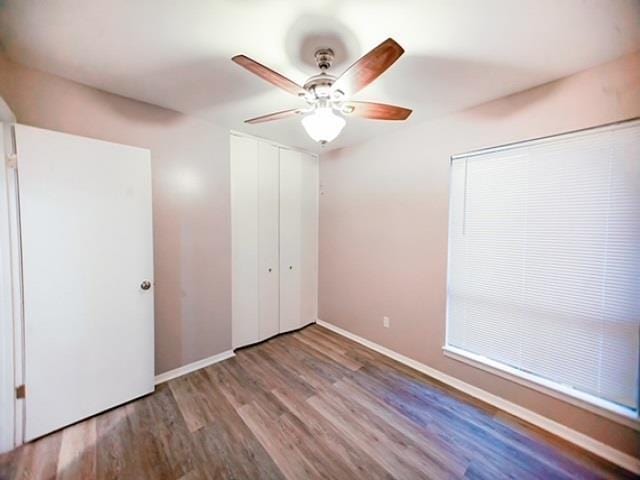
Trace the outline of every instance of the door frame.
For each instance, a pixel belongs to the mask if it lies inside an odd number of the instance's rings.
[[[24,400],[16,398],[16,387],[24,383],[22,302],[21,261],[19,224],[18,177],[16,168],[16,150],[14,132],[15,117],[0,97],[0,150],[2,154],[3,164],[0,170],[0,345],[0,425],[5,426],[0,431],[0,453],[11,450],[23,443],[24,410]]]

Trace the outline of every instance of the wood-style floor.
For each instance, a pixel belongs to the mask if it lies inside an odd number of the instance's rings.
[[[240,479],[324,479],[513,478],[520,479],[633,478],[628,473],[485,404],[457,392],[417,372],[314,324],[307,328],[237,352],[236,357],[163,384],[153,394],[67,428],[26,445],[0,458],[0,479],[172,479],[192,480],[229,478]]]

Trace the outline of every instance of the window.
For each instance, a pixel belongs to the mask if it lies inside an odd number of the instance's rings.
[[[636,121],[456,156],[451,162],[447,336],[445,351],[483,363],[607,409],[637,418],[640,339],[640,122]]]

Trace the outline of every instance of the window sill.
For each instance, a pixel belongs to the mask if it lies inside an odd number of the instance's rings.
[[[640,418],[637,412],[627,408],[582,392],[577,391],[571,388],[500,363],[455,347],[445,345],[442,350],[445,356],[491,373],[524,386],[561,400],[599,415],[640,432]]]

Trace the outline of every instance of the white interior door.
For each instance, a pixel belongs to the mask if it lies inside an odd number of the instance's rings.
[[[296,329],[301,326],[301,244],[302,240],[301,229],[302,201],[301,203],[302,185],[302,168],[301,153],[281,148],[280,153],[280,331],[284,332]]]
[[[231,206],[232,258],[232,344],[234,348],[257,342],[259,338],[258,305],[259,301],[258,260],[258,142],[254,139],[232,135],[230,139]]]
[[[279,201],[280,194],[279,189],[279,148],[264,142],[259,142],[258,149],[258,226],[259,256],[258,267],[259,289],[259,333],[260,341],[279,333],[280,329],[279,308]]]
[[[26,416],[25,441],[30,440],[74,422],[153,391],[154,369],[153,290],[140,288],[143,281],[153,282],[152,222],[150,168],[150,154],[147,150],[18,125],[16,125],[23,264],[25,348]]]
[[[301,325],[306,325],[315,322],[317,318],[318,272],[318,211],[319,189],[319,169],[317,156],[303,153],[301,157],[301,251],[300,259],[301,267]]]

